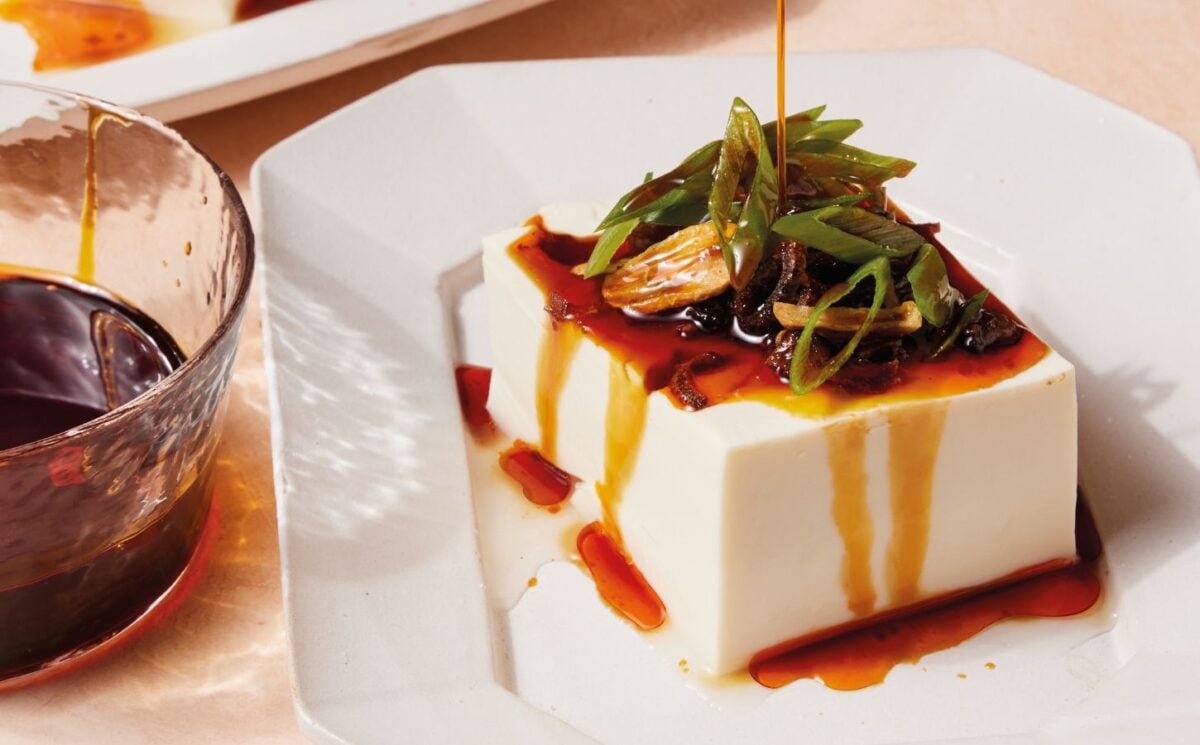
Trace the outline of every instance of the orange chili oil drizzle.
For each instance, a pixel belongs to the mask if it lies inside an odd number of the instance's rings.
[[[749,666],[752,677],[764,687],[778,688],[803,678],[818,678],[828,687],[840,690],[857,690],[882,682],[895,665],[917,662],[923,656],[959,645],[995,623],[1010,618],[1056,618],[1080,614],[1092,608],[1102,595],[1097,560],[1102,552],[1102,544],[1086,502],[1081,495],[1076,507],[1076,545],[1080,561],[1060,560],[1031,567],[984,586],[925,600],[918,604],[787,642],[757,654]]]
[[[767,363],[768,347],[743,341],[731,335],[698,333],[681,335],[678,330],[680,323],[634,317],[604,302],[599,279],[585,279],[570,270],[587,259],[595,243],[595,237],[576,237],[548,232],[539,216],[528,221],[531,231],[510,246],[510,256],[543,291],[557,315],[578,325],[585,334],[642,375],[648,392],[665,388],[677,366],[705,352],[715,352],[725,362],[721,367],[694,375],[695,385],[711,405],[734,400],[761,400],[785,409],[814,414],[827,414],[838,410],[866,408],[889,401],[923,399],[983,389],[1031,367],[1048,353],[1048,345],[1028,330],[1017,344],[978,355],[954,347],[933,362],[912,358],[902,363],[899,383],[878,393],[852,393],[828,384],[804,396],[793,396],[786,383]],[[941,252],[952,284],[969,297],[982,289],[982,285],[938,242],[930,230],[926,236]],[[985,307],[1012,315],[994,296],[989,296]],[[684,408],[683,403],[671,397],[676,405]]]
[[[643,630],[652,630],[662,625],[666,619],[667,611],[659,596],[601,523],[594,522],[584,527],[579,533],[576,544],[579,555],[591,574],[599,594],[613,609]]]

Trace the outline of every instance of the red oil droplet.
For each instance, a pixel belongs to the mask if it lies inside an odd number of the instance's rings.
[[[659,627],[666,620],[666,609],[658,595],[601,524],[595,522],[583,527],[577,539],[577,550],[592,576],[599,593],[607,603],[641,629],[648,630]]]
[[[490,368],[471,365],[460,365],[455,368],[455,375],[461,409],[464,419],[472,430],[476,432],[491,430],[493,423],[487,407],[492,372]]]
[[[537,450],[527,443],[517,440],[512,447],[502,453],[499,460],[502,470],[521,486],[524,496],[532,503],[554,509],[570,496],[578,479],[546,460]]]

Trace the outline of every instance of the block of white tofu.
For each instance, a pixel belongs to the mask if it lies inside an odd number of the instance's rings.
[[[240,0],[141,0],[141,5],[151,14],[175,18],[206,27],[226,26],[235,22]]]
[[[1053,351],[1029,368],[988,388],[945,397],[903,401],[830,416],[803,416],[757,401],[726,402],[695,412],[681,410],[663,392],[650,393],[641,448],[616,513],[627,552],[663,600],[671,623],[689,647],[688,660],[718,674],[741,669],[761,650],[892,609],[996,581],[1028,568],[1075,557],[1076,403],[1073,366]],[[516,228],[485,239],[482,253],[495,361],[489,407],[497,423],[512,437],[537,442],[536,396],[539,345],[548,323],[544,293],[508,254],[507,247],[528,228]],[[585,335],[570,365],[559,401],[557,465],[590,483],[603,478],[610,353]],[[932,483],[927,513],[903,502],[905,466],[889,456],[915,450],[901,445],[944,411],[944,427],[930,467]],[[834,468],[845,439],[830,435],[839,426],[857,427],[862,442],[863,510],[836,510]],[[588,235],[603,214],[594,205],[559,205],[541,210],[548,229]],[[594,516],[600,511],[588,489],[574,498],[577,507]],[[842,491],[855,475],[842,473]]]

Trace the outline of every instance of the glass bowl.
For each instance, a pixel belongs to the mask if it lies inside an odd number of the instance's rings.
[[[186,359],[153,385],[111,386],[117,361],[99,331],[91,332],[95,356],[48,345],[42,360],[53,374],[66,366],[77,372],[79,396],[99,396],[101,415],[67,430],[0,451],[0,689],[45,677],[115,644],[152,616],[182,584],[202,536],[211,528],[209,482],[253,268],[253,234],[240,197],[226,174],[175,132],[140,114],[84,97],[22,85],[0,84],[0,274],[95,286],[156,322],[172,337]],[[53,376],[5,376],[0,395],[24,396]]]

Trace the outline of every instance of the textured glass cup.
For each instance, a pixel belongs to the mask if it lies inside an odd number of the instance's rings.
[[[92,331],[98,362],[81,395],[97,396],[105,414],[65,432],[0,451],[0,688],[34,680],[117,642],[133,624],[148,617],[178,585],[209,522],[209,481],[253,265],[253,237],[243,205],[229,178],[175,132],[138,114],[73,95],[0,83],[0,274],[69,276],[102,288],[163,326],[186,355],[186,362],[147,391],[110,386],[102,332]]]

